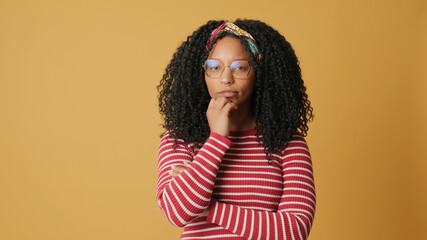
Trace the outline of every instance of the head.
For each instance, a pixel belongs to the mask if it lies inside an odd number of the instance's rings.
[[[228,36],[217,41],[215,45],[212,48],[204,65],[205,73],[204,77],[210,97],[215,99],[221,96],[227,97],[232,102],[239,106],[239,108],[250,108],[251,102],[251,98],[255,82],[255,69],[252,68],[254,64],[249,52],[247,52],[240,39]]]
[[[162,126],[176,138],[180,138],[189,143],[203,144],[210,132],[206,116],[206,112],[210,99],[228,89],[236,92],[232,100],[237,104],[243,104],[249,107],[256,123],[257,137],[262,139],[266,153],[276,153],[282,150],[293,135],[298,132],[306,136],[308,129],[307,123],[313,116],[310,104],[302,78],[298,60],[291,46],[281,34],[263,22],[254,20],[237,20],[233,23],[247,32],[255,39],[259,52],[259,56],[254,54],[253,47],[248,39],[225,31],[216,35],[214,39],[210,39],[212,32],[220,26],[225,21],[209,21],[194,32],[180,46],[167,67],[159,86],[159,108],[165,122]],[[226,67],[219,78],[213,78],[206,75],[204,65],[207,59],[217,59]],[[247,77],[240,79],[233,77],[231,69],[235,60],[246,60],[250,63],[251,69]]]

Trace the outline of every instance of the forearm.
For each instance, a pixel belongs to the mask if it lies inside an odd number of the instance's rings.
[[[296,209],[283,210],[274,212],[248,209],[231,204],[223,203],[212,200],[207,218],[207,222],[216,224],[246,239],[307,239],[309,233],[311,228],[314,215],[314,205]]]
[[[282,194],[277,206],[277,211],[271,210],[254,210],[238,206],[233,203],[212,200],[207,218],[207,222],[216,224],[246,239],[307,239],[313,223],[316,203],[316,197],[312,163],[310,153],[303,137],[295,137],[289,144],[282,154]],[[262,198],[254,196],[247,200],[253,203],[266,201]]]
[[[212,195],[215,180],[222,157],[231,145],[231,141],[226,138],[215,133],[212,133],[192,162],[179,176],[173,178],[169,176],[168,172],[171,166],[180,162],[192,160],[190,154],[178,149],[173,151],[172,146],[161,146],[159,153],[159,172],[157,198],[157,202],[162,211],[169,221],[173,224],[180,227],[184,226],[190,221],[201,214],[209,205]]]

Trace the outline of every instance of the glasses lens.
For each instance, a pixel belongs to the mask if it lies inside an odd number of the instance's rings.
[[[237,78],[246,78],[249,74],[250,69],[250,65],[248,61],[246,60],[241,60],[233,62],[230,66],[230,70],[231,68],[234,77]]]
[[[207,76],[214,78],[220,77],[224,68],[224,67],[220,61],[218,60],[206,60],[205,65],[204,65]]]
[[[248,60],[238,60],[236,61],[235,61],[229,66],[232,73],[233,77],[238,78],[242,78],[242,79],[246,78],[249,74],[251,68],[250,64]],[[214,78],[220,78],[225,68],[221,61],[212,59],[208,59],[203,66],[206,74],[209,77]]]

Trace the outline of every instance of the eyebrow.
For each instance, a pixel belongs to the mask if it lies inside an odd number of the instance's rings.
[[[245,60],[251,63],[252,60],[251,59],[241,58],[237,58],[239,59],[234,59],[233,62],[243,60]],[[216,60],[222,63],[223,63],[220,59],[212,58],[207,58],[207,60]]]

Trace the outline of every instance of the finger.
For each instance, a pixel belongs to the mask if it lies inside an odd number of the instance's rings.
[[[169,176],[174,177],[175,177],[179,175],[179,173],[175,172],[171,170],[171,171],[168,172]]]
[[[227,98],[220,96],[222,97],[220,97],[213,101],[212,107],[215,109],[220,110],[221,110],[228,101]]]
[[[177,172],[181,172],[183,167],[184,171],[186,167],[185,167],[181,165],[177,165],[173,164],[175,165],[171,165],[171,170]]]
[[[172,170],[183,167],[183,165],[181,164],[174,164],[170,166],[172,167],[171,168]]]
[[[186,168],[185,167],[177,166],[172,170],[175,172],[179,174],[183,172],[183,170],[184,172]]]
[[[222,107],[229,102],[229,99],[227,97],[223,97],[223,96],[218,99],[218,104]]]
[[[215,101],[214,97],[213,99],[212,97],[208,105],[208,109],[214,105]]]
[[[205,209],[204,212],[203,212],[199,215],[204,216],[208,216],[209,210],[207,209]]]
[[[223,108],[223,112],[224,110],[227,114],[227,115],[229,114],[231,110],[235,110],[239,107],[234,103],[231,102],[227,103]]]

